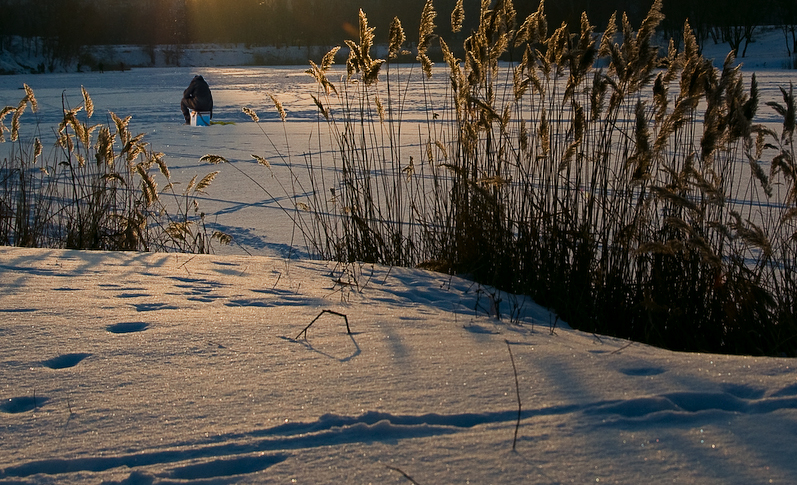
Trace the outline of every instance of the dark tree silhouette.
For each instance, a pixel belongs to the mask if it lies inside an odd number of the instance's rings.
[[[6,46],[12,35],[30,39],[29,48],[46,50],[45,54],[54,59],[75,57],[83,45],[114,44],[128,43],[149,46],[153,57],[156,45],[179,46],[192,43],[244,43],[250,45],[340,45],[344,40],[357,38],[358,9],[362,8],[376,32],[376,42],[386,42],[390,24],[394,17],[400,17],[409,43],[417,42],[420,16],[425,0],[405,0],[398,2],[386,0],[15,0],[0,0],[0,47]],[[743,56],[757,26],[765,23],[781,25],[790,55],[797,50],[797,3],[793,0],[766,0],[762,3],[745,0],[727,0],[720,9],[707,2],[694,2],[687,0],[667,0],[664,5],[665,21],[663,25],[665,33],[677,39],[686,19],[702,41],[713,37],[716,42],[726,42]],[[631,0],[559,0],[546,3],[549,29],[557,28],[563,21],[578,26],[581,13],[586,12],[591,23],[602,29],[613,12],[625,13],[632,24],[637,24],[646,13],[649,5]],[[449,46],[456,49],[478,24],[481,0],[464,0],[465,22],[460,33],[451,33],[449,16],[457,0],[435,0],[437,33],[450,41]],[[539,0],[516,2],[517,21],[521,22],[538,7]]]

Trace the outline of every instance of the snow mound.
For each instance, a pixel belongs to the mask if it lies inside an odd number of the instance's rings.
[[[420,483],[645,483],[651,480],[685,483],[793,483],[797,478],[792,446],[797,436],[797,378],[793,360],[677,353],[548,324],[556,318],[529,300],[502,294],[463,279],[420,270],[255,256],[115,253],[0,247],[0,355],[1,483],[61,483],[152,484],[183,483],[408,483],[405,475]],[[511,319],[509,306],[486,305],[490,299],[517,302]]]

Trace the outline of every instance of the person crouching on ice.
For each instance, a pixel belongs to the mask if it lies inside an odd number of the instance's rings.
[[[211,92],[208,84],[201,75],[197,75],[193,79],[183,94],[181,102],[181,110],[185,120],[185,124],[190,124],[190,117],[189,110],[206,112],[210,112],[210,117],[212,120],[212,115],[213,101]]]

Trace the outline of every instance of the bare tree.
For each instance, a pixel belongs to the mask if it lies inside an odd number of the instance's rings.
[[[785,40],[788,57],[797,56],[797,3],[793,0],[773,0],[774,5],[774,9],[779,26],[783,32]],[[792,66],[797,68],[797,65]]]

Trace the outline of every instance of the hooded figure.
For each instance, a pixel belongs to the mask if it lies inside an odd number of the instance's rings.
[[[211,92],[207,83],[201,75],[196,75],[184,92],[181,102],[181,110],[184,116],[186,124],[190,124],[190,117],[189,110],[202,111],[210,112],[210,117],[212,120],[212,114],[213,102]]]

